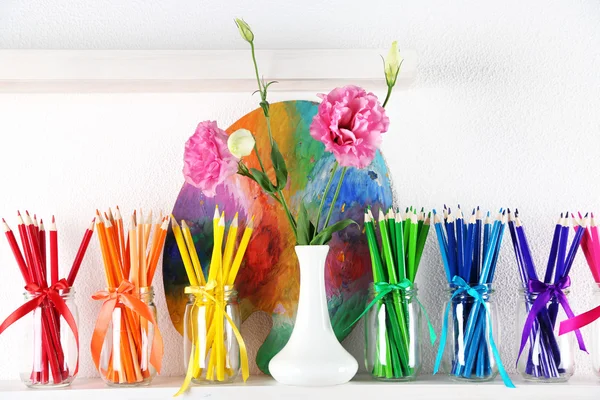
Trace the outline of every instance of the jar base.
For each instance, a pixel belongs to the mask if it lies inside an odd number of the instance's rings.
[[[193,378],[191,382],[197,385],[213,385],[230,384],[235,383],[237,379],[237,376],[222,380],[224,381],[213,380],[199,379]]]
[[[124,382],[123,383],[107,381],[106,380],[104,381],[106,385],[111,387],[126,388],[131,388],[143,386],[149,386],[152,381],[152,378],[147,378],[139,382],[128,383]]]
[[[71,385],[71,384],[73,380],[72,379],[68,381],[56,384],[52,383],[46,384],[39,383],[25,382],[24,383],[28,388],[35,389],[44,389],[42,390],[51,389],[58,389],[65,388]]]
[[[455,381],[456,382],[463,382],[461,383],[468,382],[476,383],[479,382],[485,382],[490,381],[496,378],[497,374],[492,374],[487,376],[481,377],[476,377],[478,376],[468,378],[466,377],[450,374],[449,376],[451,380]]]
[[[396,378],[392,378],[380,377],[372,375],[371,375],[373,379],[374,379],[381,382],[395,382],[399,383],[406,382],[412,382],[416,380],[417,376],[415,375],[406,377]]]
[[[542,376],[539,377],[527,374],[520,374],[523,380],[528,382],[543,383],[550,383],[548,384],[557,383],[562,383],[567,382],[571,378],[572,374],[558,374],[560,376],[547,378]]]

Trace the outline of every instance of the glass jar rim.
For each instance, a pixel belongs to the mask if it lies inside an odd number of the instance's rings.
[[[238,297],[238,292],[235,286],[236,285],[224,285],[224,289],[223,294],[226,298],[226,300],[230,299],[234,299]],[[190,285],[185,287],[185,289],[189,289],[188,288],[197,290],[201,290],[205,288],[207,286],[203,285]],[[196,294],[191,293],[187,295],[196,297],[198,295]]]
[[[58,292],[59,296],[65,299],[68,299],[75,296],[76,292],[73,286],[71,286],[65,289],[59,289]],[[30,300],[36,298],[42,293],[38,292],[34,292],[26,291],[22,293],[26,300]]]
[[[532,295],[537,296],[541,294],[543,292],[535,291],[529,291],[527,287],[526,286],[522,286],[517,289],[517,290],[519,294],[524,295]],[[568,296],[569,295],[571,291],[570,288],[561,289],[563,290],[561,291],[566,295]]]
[[[485,293],[487,295],[489,295],[495,293],[495,290],[492,283],[478,284],[480,283],[469,283],[469,286],[473,287],[478,286],[483,286],[487,289]],[[451,283],[447,288],[447,292],[451,295],[460,288],[457,286]],[[471,297],[465,290],[464,294],[470,297]]]
[[[407,295],[416,295],[418,292],[418,288],[417,284],[413,282],[411,286],[408,288],[404,290],[406,296]],[[371,282],[369,285],[368,290],[370,294],[374,294],[378,293],[375,289],[375,282]],[[399,291],[402,289],[395,289],[392,291]],[[383,283],[387,283],[389,282],[385,282]]]

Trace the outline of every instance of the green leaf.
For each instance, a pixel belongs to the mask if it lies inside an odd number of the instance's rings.
[[[297,219],[297,245],[309,245],[310,242],[311,232],[310,233],[312,223],[310,222],[307,210],[304,204],[305,203],[301,203]]]
[[[282,190],[286,186],[288,175],[288,173],[285,161],[278,147],[277,143],[274,140],[272,144],[271,154],[271,158],[272,162],[276,175],[277,183],[276,190]]]
[[[266,117],[270,116],[269,115],[269,107],[270,107],[269,103],[265,100],[264,100],[259,103],[259,104],[262,109],[265,116]],[[265,96],[265,93],[261,92],[261,96]]]
[[[332,225],[327,227],[317,234],[310,243],[312,245],[323,245],[328,243],[331,239],[334,232],[340,231],[352,224],[356,224],[358,227],[358,223],[351,219],[347,219],[336,222]]]
[[[272,81],[268,82],[265,86],[264,84],[264,88],[265,92],[266,92],[269,86],[275,83],[280,83],[277,81]]]
[[[251,168],[250,170],[253,178],[266,193],[272,193],[276,192],[274,187],[270,181],[267,175],[261,171],[254,168]]]

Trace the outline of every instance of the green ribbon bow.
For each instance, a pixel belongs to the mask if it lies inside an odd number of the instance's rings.
[[[367,305],[365,309],[346,329],[347,330],[356,324],[370,309],[387,295],[395,290],[399,290],[403,293],[413,288],[413,283],[406,278],[398,283],[393,284],[386,282],[375,282],[374,285],[376,295],[371,302]],[[424,307],[417,297],[418,296],[413,296],[421,309],[426,319],[428,327],[431,345],[433,345],[437,338],[436,334],[429,317]]]

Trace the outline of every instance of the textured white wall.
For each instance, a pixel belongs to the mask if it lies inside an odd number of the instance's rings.
[[[393,38],[420,53],[419,78],[411,88],[395,94],[389,108],[393,128],[385,140],[386,155],[399,190],[400,203],[440,208],[442,203],[520,208],[538,264],[547,254],[553,224],[561,210],[600,210],[599,171],[594,162],[599,148],[600,110],[600,24],[600,4],[596,1],[399,1],[305,1],[301,2],[160,0],[135,1],[101,0],[90,2],[71,0],[3,0],[0,4],[0,48],[243,48],[231,19],[241,15],[252,24],[262,48],[333,48],[386,47]],[[59,222],[62,256],[71,261],[83,230],[96,209],[119,203],[125,211],[137,206],[170,210],[183,180],[180,173],[183,143],[200,119],[218,119],[223,127],[255,107],[255,100],[246,94],[200,95],[0,95],[0,172],[0,213],[14,222],[13,214],[17,208],[31,208],[47,217],[52,212],[62,217]],[[498,300],[504,325],[502,353],[506,365],[512,370],[518,334],[514,316],[517,272],[507,234],[497,275]],[[104,282],[95,238],[78,281],[81,314],[82,376],[95,375],[87,347],[99,304],[92,303],[88,296]],[[419,279],[422,298],[439,330],[444,286],[437,246],[431,235]],[[20,277],[3,240],[0,249],[3,279],[0,283],[0,317],[20,304]],[[169,325],[164,299],[159,295],[160,321],[166,343],[165,374],[182,374],[179,336]],[[11,329],[0,337],[0,379],[17,378],[15,368],[7,361],[19,358],[19,329]],[[589,304],[591,277],[580,255],[573,270],[573,309],[583,312]],[[243,331],[253,352],[266,333],[264,317],[245,323]],[[345,343],[359,359],[362,351],[362,329],[357,329]],[[579,353],[577,375],[591,374],[591,358]],[[426,350],[425,371],[432,369],[433,350]],[[275,99],[312,97],[290,93],[277,95]]]

